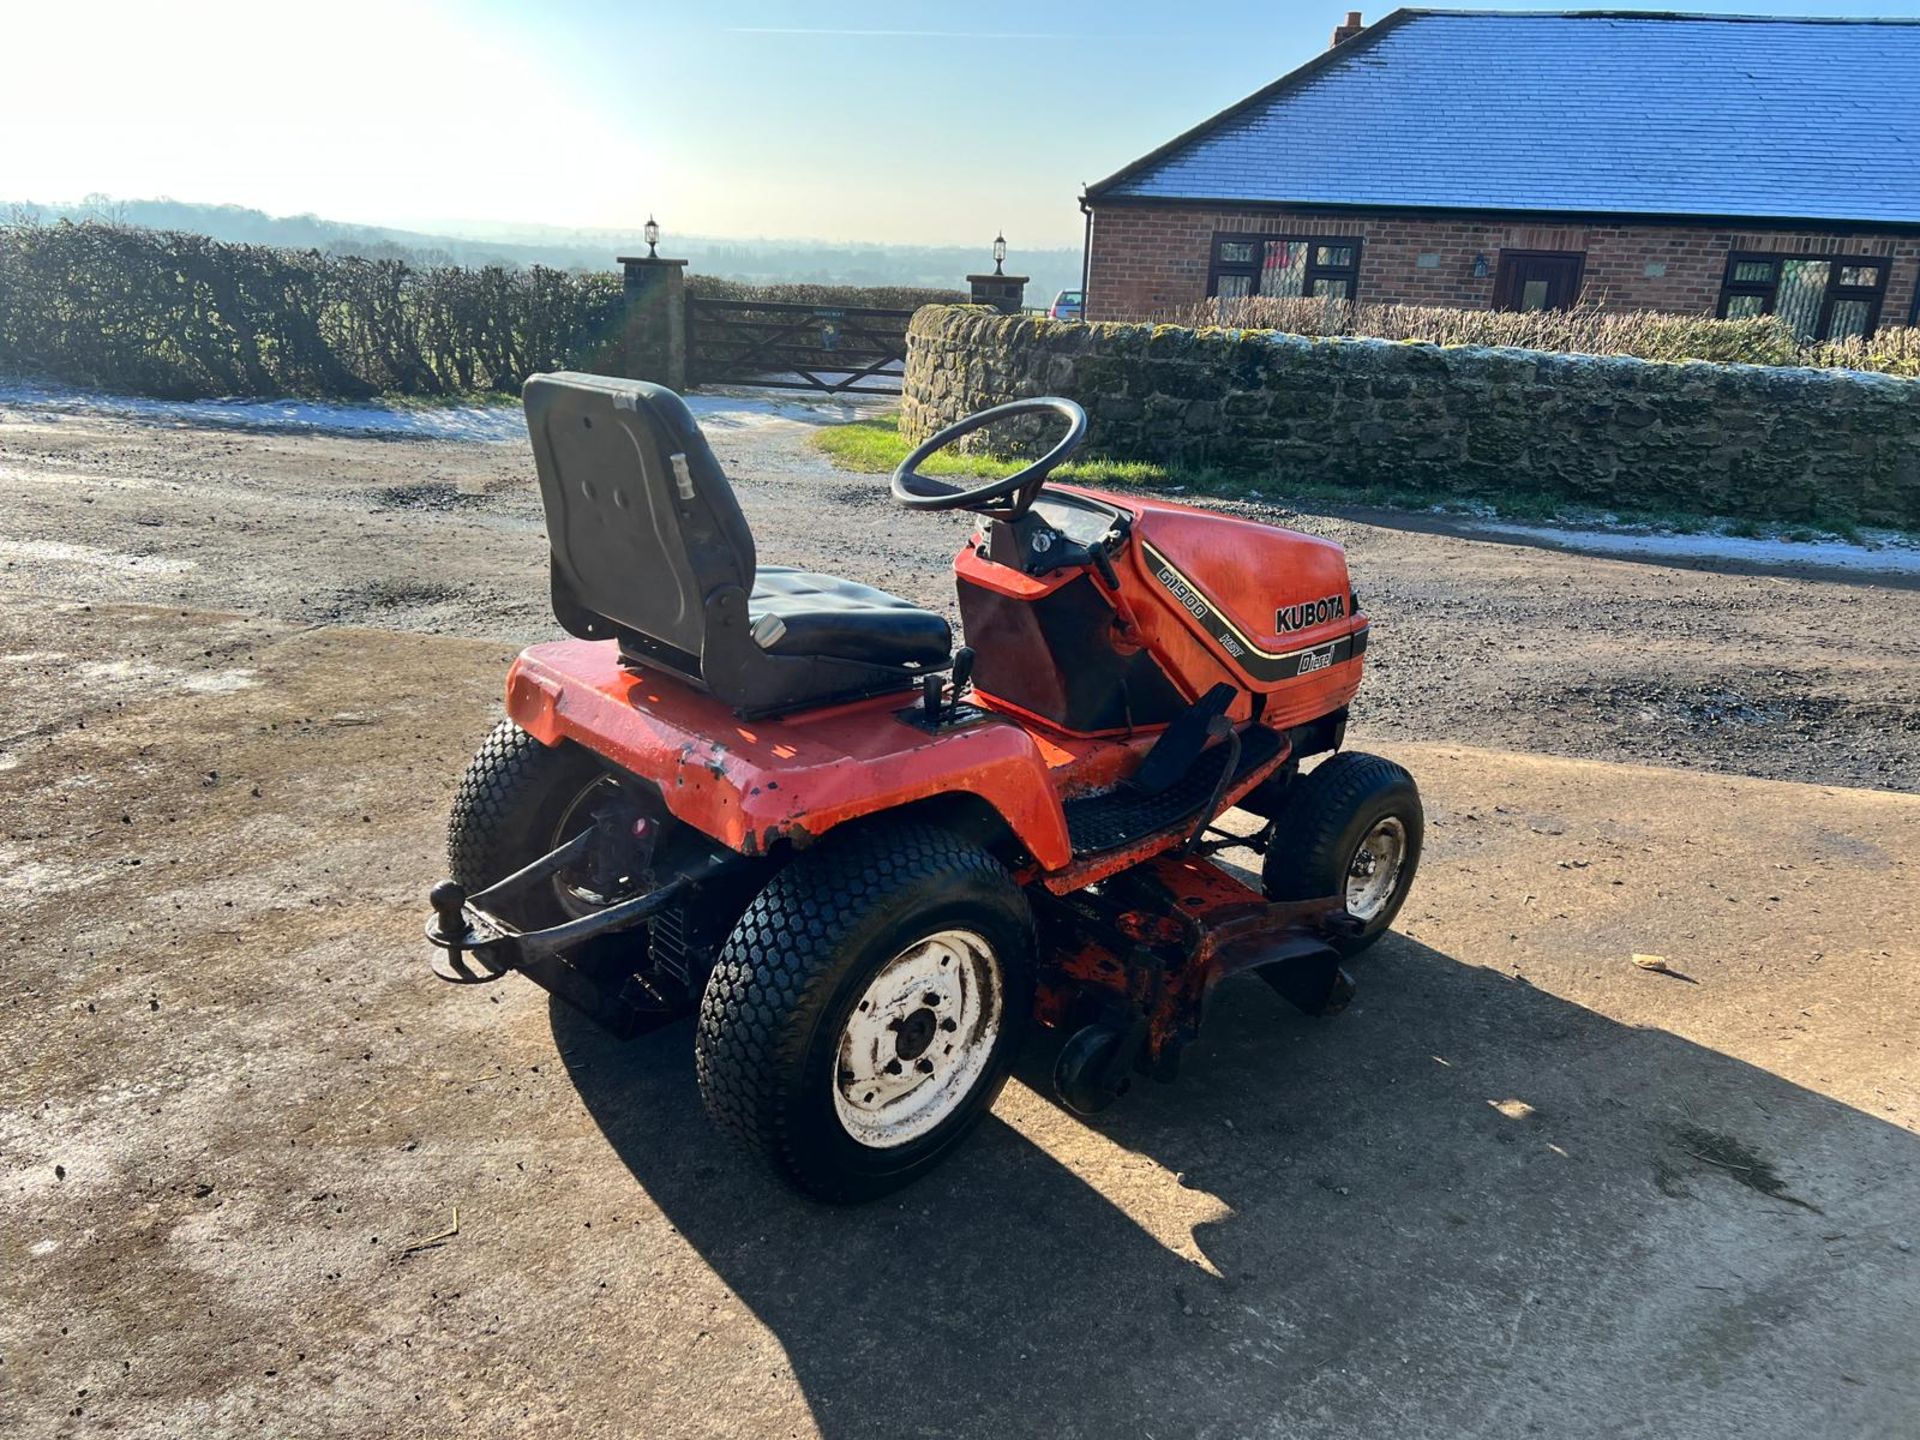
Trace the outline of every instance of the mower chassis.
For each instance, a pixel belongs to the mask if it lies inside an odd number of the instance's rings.
[[[1204,856],[1182,849],[1162,852],[1100,886],[1058,896],[1039,883],[1027,886],[1039,929],[1040,955],[1036,1018],[1050,1028],[1072,1032],[1074,1048],[1064,1061],[1059,1087],[1075,1108],[1092,1111],[1122,1092],[1134,1070],[1164,1081],[1176,1078],[1180,1053],[1199,1031],[1213,987],[1230,975],[1256,968],[1280,994],[1309,1014],[1335,1013],[1352,993],[1332,940],[1359,930],[1339,897],[1273,904]],[[629,964],[594,964],[596,942],[638,929],[682,893],[742,863],[738,856],[715,854],[640,894],[580,918],[538,930],[520,930],[497,910],[586,856],[598,834],[590,828],[508,878],[470,897],[451,880],[433,888],[426,938],[446,955],[434,973],[451,983],[484,984],[516,971],[587,1015],[618,1038],[631,1038],[679,1019],[690,1005],[658,990]]]

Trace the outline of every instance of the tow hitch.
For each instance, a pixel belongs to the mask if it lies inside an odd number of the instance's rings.
[[[604,827],[598,823],[517,872],[471,896],[451,878],[433,886],[428,896],[434,914],[426,926],[426,937],[438,950],[431,967],[437,977],[456,984],[485,984],[517,971],[591,1017],[623,1039],[663,1025],[684,1013],[685,1006],[660,992],[632,964],[612,963],[592,943],[633,931],[694,887],[739,863],[737,856],[715,855],[696,862],[642,894],[623,899],[582,917],[542,929],[522,930],[500,913],[500,908],[571,866],[590,859]]]

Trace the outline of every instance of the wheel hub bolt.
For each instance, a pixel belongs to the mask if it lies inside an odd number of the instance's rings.
[[[931,1060],[924,1057],[916,1062],[916,1069],[923,1074],[932,1074],[934,1067]]]

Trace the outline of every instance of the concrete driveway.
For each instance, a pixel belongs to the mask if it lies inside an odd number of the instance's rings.
[[[507,651],[497,644],[138,605],[100,605],[0,596],[0,663],[9,701],[0,751],[0,934],[0,1433],[15,1435],[1213,1436],[1911,1436],[1920,1432],[1920,990],[1914,929],[1920,798],[1422,744],[1380,745],[1420,776],[1432,820],[1427,866],[1401,929],[1362,964],[1357,1004],[1337,1020],[1305,1020],[1253,983],[1232,983],[1177,1085],[1142,1089],[1090,1126],[1017,1083],[958,1162],[889,1203],[843,1212],[796,1200],[721,1144],[698,1112],[686,1026],[621,1047],[518,981],[460,991],[428,976],[418,932],[455,774],[491,720]],[[1663,954],[1684,979],[1634,967],[1633,952]]]

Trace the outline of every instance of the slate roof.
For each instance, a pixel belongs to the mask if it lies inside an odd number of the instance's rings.
[[[1180,199],[1378,207],[1920,223],[1920,22],[1803,20],[1611,12],[1523,13],[1402,10],[1088,190],[1089,199]]]

